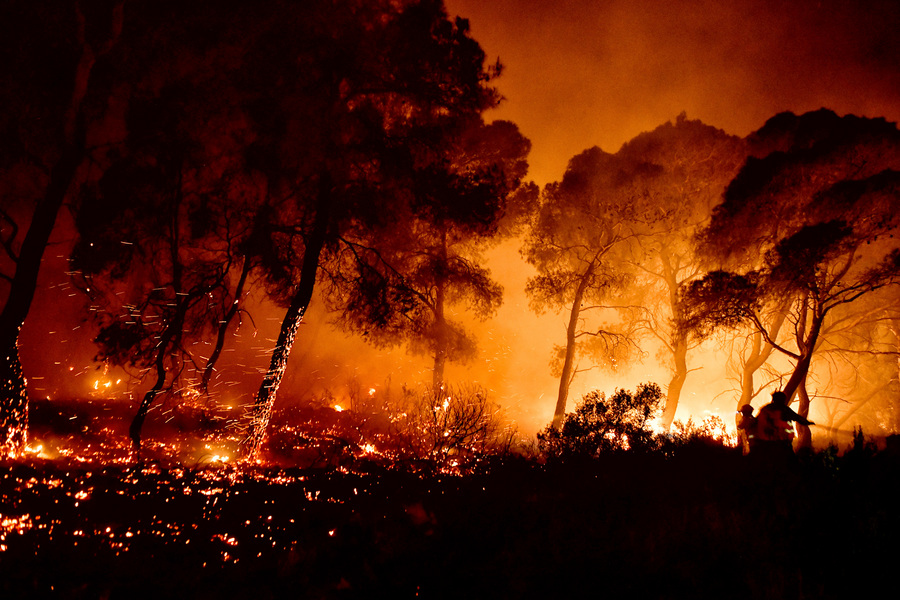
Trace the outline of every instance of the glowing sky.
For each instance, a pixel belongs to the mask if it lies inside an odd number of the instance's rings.
[[[571,155],[596,144],[611,153],[639,133],[650,130],[686,110],[687,116],[744,136],[778,112],[789,110],[799,113],[824,107],[837,111],[898,121],[900,112],[900,4],[896,0],[857,2],[850,0],[799,0],[788,2],[765,0],[675,0],[447,0],[448,14],[469,18],[472,31],[492,62],[499,58],[506,68],[497,85],[506,99],[494,117],[513,120],[533,143],[531,177],[540,185],[560,178]]]

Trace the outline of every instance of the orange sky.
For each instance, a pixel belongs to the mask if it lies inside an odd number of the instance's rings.
[[[703,0],[446,0],[448,14],[469,18],[473,37],[480,42],[492,63],[499,57],[506,70],[497,83],[506,100],[494,117],[513,120],[533,143],[531,177],[540,185],[560,178],[570,157],[595,144],[610,152],[638,134],[686,112],[688,116],[742,136],[757,128],[779,111],[800,112],[826,107],[836,111],[897,121],[900,114],[900,5],[895,0],[858,2],[850,0],[739,1]]]

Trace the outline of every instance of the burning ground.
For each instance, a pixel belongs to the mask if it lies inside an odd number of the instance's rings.
[[[98,432],[64,432],[56,427],[58,457],[4,460],[0,480],[0,595],[6,597],[103,598],[171,597],[190,598],[262,598],[463,597],[482,598],[573,597],[586,593],[653,598],[730,596],[740,598],[844,597],[890,583],[900,522],[895,509],[900,459],[891,449],[878,450],[861,436],[840,455],[835,448],[802,456],[794,469],[753,462],[728,445],[699,435],[665,452],[608,452],[594,458],[548,460],[513,452],[479,458],[466,473],[447,474],[415,464],[364,458],[365,451],[332,451],[332,463],[306,468],[205,460],[186,467],[157,447],[155,459],[136,466],[112,461],[116,443]],[[289,436],[284,415],[273,420]],[[58,451],[82,443],[79,453]],[[85,452],[88,438],[96,453]]]

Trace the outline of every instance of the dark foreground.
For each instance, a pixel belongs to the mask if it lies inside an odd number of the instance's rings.
[[[673,457],[627,455],[577,464],[542,466],[521,459],[507,460],[479,474],[462,477],[427,477],[397,472],[359,473],[316,471],[148,468],[133,474],[123,468],[63,467],[58,463],[3,463],[0,484],[0,598],[470,598],[698,598],[845,598],[885,586],[894,590],[900,529],[898,461],[885,453],[819,453],[782,472],[756,467],[729,448],[698,448]]]

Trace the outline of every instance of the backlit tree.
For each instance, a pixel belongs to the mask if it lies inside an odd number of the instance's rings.
[[[329,295],[332,306],[341,313],[340,322],[380,346],[408,342],[413,352],[430,356],[433,361],[433,389],[438,390],[443,386],[445,365],[449,361],[464,361],[475,355],[475,340],[449,312],[454,307],[482,320],[492,315],[502,300],[502,288],[492,279],[481,252],[517,230],[536,196],[534,186],[519,187],[527,169],[526,156],[530,145],[514,124],[502,121],[486,125],[479,120],[460,131],[449,132],[442,144],[445,157],[414,173],[413,190],[415,198],[408,214],[394,213],[398,221],[406,221],[390,235],[373,239],[374,248],[348,245],[341,258],[351,263],[348,270],[353,281],[334,286]]]
[[[494,71],[485,68],[483,51],[470,36],[466,20],[449,21],[442,3],[431,0],[395,2],[344,1],[290,5],[296,12],[272,13],[271,27],[256,42],[244,83],[253,98],[248,104],[258,138],[248,152],[248,164],[267,174],[269,190],[264,227],[270,244],[261,255],[270,293],[287,308],[269,365],[252,408],[243,453],[252,457],[262,444],[276,395],[301,321],[322,277],[342,276],[319,268],[348,245],[372,246],[371,240],[405,225],[393,216],[407,212],[402,205],[415,201],[412,185],[413,172],[441,159],[443,132],[497,104],[497,93],[487,85]]]
[[[806,416],[810,407],[806,381],[812,362],[834,322],[835,314],[858,307],[860,300],[897,281],[900,276],[900,244],[897,239],[900,168],[900,136],[895,125],[880,119],[867,119],[850,116],[840,117],[825,109],[799,116],[788,113],[775,116],[749,139],[754,154],[731,183],[704,236],[702,250],[719,261],[727,269],[714,272],[686,287],[684,326],[701,334],[719,327],[748,326],[795,364],[783,388],[790,399],[799,394],[799,413]],[[784,337],[774,337],[767,315],[782,313],[788,326]],[[802,432],[804,443],[808,443],[808,430]]]
[[[535,310],[565,310],[569,314],[565,345],[558,347],[560,385],[554,419],[557,425],[565,412],[567,391],[576,372],[579,353],[589,356],[589,367],[598,363],[612,369],[640,352],[639,343],[648,338],[662,347],[663,362],[671,365],[672,377],[668,385],[665,424],[671,423],[688,370],[689,341],[672,326],[679,285],[695,277],[700,268],[692,250],[692,236],[706,221],[714,204],[743,159],[740,139],[681,115],[674,123],[668,123],[635,138],[613,156],[594,148],[573,158],[562,182],[545,188],[540,212],[525,244],[524,255],[539,271],[529,282],[528,289]],[[589,315],[594,313],[606,314],[606,325]]]

